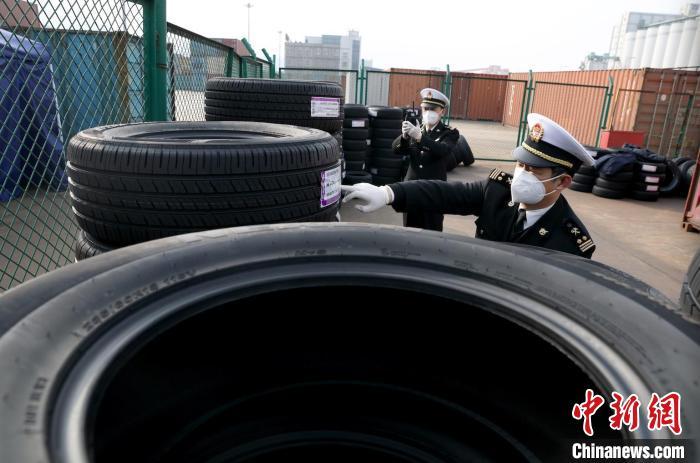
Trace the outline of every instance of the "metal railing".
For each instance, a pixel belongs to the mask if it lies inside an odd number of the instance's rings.
[[[76,132],[94,126],[155,120],[204,120],[204,90],[207,79],[214,76],[251,77],[274,77],[274,63],[255,56],[242,58],[231,48],[165,21],[165,0],[36,0],[32,2],[0,0],[0,46],[4,60],[0,72],[0,232],[0,292],[35,276],[73,262],[73,247],[78,230],[73,218],[67,187],[65,144]]]

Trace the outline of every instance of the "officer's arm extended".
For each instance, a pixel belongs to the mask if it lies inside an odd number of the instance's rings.
[[[415,180],[388,185],[393,193],[392,207],[398,212],[417,211],[427,211],[446,214],[471,215],[480,215],[482,208],[485,192],[488,180],[468,183],[442,181],[438,180]]]

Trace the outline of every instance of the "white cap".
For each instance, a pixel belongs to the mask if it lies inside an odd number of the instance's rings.
[[[430,104],[440,106],[442,109],[449,105],[449,100],[447,96],[443,93],[435,89],[429,88],[425,88],[419,93],[422,99],[422,103]]]
[[[591,155],[568,131],[552,120],[540,114],[531,113],[527,117],[528,129],[527,137],[521,145],[513,151],[513,157],[519,161],[535,167],[563,167],[574,172],[582,165],[593,166],[595,162]]]

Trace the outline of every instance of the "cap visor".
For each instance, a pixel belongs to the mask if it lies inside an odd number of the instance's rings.
[[[533,167],[563,167],[558,164],[548,161],[537,156],[531,153],[522,147],[519,146],[513,150],[512,155],[516,160]]]

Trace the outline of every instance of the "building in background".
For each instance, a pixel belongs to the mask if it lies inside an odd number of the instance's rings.
[[[684,6],[679,14],[663,14],[632,12],[626,13],[619,24],[614,27],[611,39],[608,65],[608,69],[617,68],[675,68],[700,66],[700,3],[689,3]]]
[[[601,55],[593,53],[589,53],[581,64],[580,70],[603,70],[616,68],[619,60],[618,56],[612,56],[608,53],[603,54]]]
[[[361,39],[358,31],[350,30],[347,36],[331,35],[323,35],[319,37],[307,36],[304,42],[296,42],[286,41],[285,46],[285,67],[296,68],[337,69],[347,69],[358,70],[360,66]]]
[[[483,68],[472,69],[455,71],[453,72],[468,73],[486,74],[493,75],[501,75],[506,76],[509,74],[509,70],[498,65],[490,65],[490,66]]]

